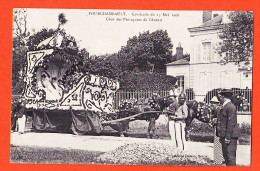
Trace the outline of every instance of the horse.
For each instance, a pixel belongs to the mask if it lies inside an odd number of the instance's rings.
[[[205,123],[212,124],[213,118],[217,117],[213,114],[214,110],[210,104],[210,99],[214,96],[215,96],[220,100],[218,96],[218,92],[222,89],[215,89],[209,92],[208,92],[206,96],[205,97],[204,102],[199,102],[195,100],[186,101],[186,103],[188,107],[188,115],[186,119],[185,118],[186,128],[185,126],[186,139],[189,140],[189,132],[192,121],[195,119]],[[137,105],[137,102],[129,102],[122,103],[120,110],[125,112],[126,113],[120,115],[121,118],[128,116],[132,116],[132,115],[146,111],[159,111],[156,115],[156,119],[158,119],[160,114],[164,112],[170,104],[174,102],[173,99],[168,96],[164,97],[162,97],[150,99],[148,104],[142,104]],[[242,104],[244,103],[244,99],[242,95],[243,94],[234,94],[231,98],[232,103],[238,108]],[[155,117],[151,114],[144,114],[135,118],[135,120],[146,120],[148,121],[151,117]],[[144,108],[142,109],[139,108]]]

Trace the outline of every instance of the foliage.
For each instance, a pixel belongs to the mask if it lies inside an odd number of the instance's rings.
[[[252,129],[250,124],[242,123],[240,126],[240,133],[242,134],[251,135],[251,133]]]
[[[228,16],[231,22],[226,24],[224,24],[224,29],[220,32],[219,36],[223,41],[223,43],[217,51],[218,51],[220,55],[225,54],[224,59],[223,59],[225,63],[228,62],[234,62],[238,63],[242,61],[249,61],[253,54],[253,12],[247,11],[235,11],[230,13]]]
[[[202,121],[194,120],[191,124],[191,133],[199,133],[197,132],[202,133],[208,133],[213,134],[213,127],[209,125],[211,124],[200,122]]]
[[[66,14],[62,13],[60,15],[59,13],[58,20],[59,22],[58,29],[61,28],[59,27],[67,23],[67,18],[66,20],[65,15]]]
[[[156,31],[151,33],[149,31],[142,33],[139,34],[139,36],[135,36],[131,38],[127,41],[127,45],[122,47],[119,53],[119,58],[121,58],[128,66],[124,69],[127,70],[132,70],[137,67],[140,71],[150,71],[163,72],[165,71],[165,67],[164,65],[172,60],[172,52],[171,50],[173,46],[170,38],[168,35],[167,31],[159,30]]]
[[[26,45],[28,38],[30,34],[28,31],[27,26],[27,11],[24,9],[14,9],[13,12],[13,40],[12,61],[12,93],[15,94],[20,94],[22,91],[23,86],[22,75],[22,71],[26,61],[25,58],[28,48]]]
[[[165,90],[169,90],[172,85],[175,85],[177,79],[174,77],[163,74],[158,73],[142,72],[134,71],[132,72],[125,72],[123,76],[120,79],[120,84],[121,90]]]
[[[57,148],[53,148],[33,147],[21,147],[11,146],[10,153],[10,157],[11,163],[42,163],[49,164],[47,163],[60,164],[92,164],[94,161],[95,157],[100,155],[104,152],[100,152],[81,150],[69,149]]]
[[[30,35],[30,34],[27,29],[27,10],[25,9],[14,9],[13,12],[13,34],[21,40],[19,41],[25,41],[23,39],[28,36]],[[22,43],[25,44],[24,42]]]
[[[111,78],[118,79],[122,71],[121,70],[118,63],[118,56],[115,54],[110,54],[112,55],[107,54],[102,56],[96,57],[98,56],[92,56],[86,59],[85,57],[84,60],[84,66],[82,67],[82,71],[97,75],[103,76]]]

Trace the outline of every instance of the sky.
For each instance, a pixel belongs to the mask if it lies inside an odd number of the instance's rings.
[[[60,13],[64,13],[68,22],[62,27],[65,31],[76,39],[80,48],[85,48],[92,55],[99,55],[115,53],[119,51],[121,47],[126,45],[128,39],[134,36],[149,30],[151,32],[158,30],[158,29],[167,30],[169,36],[173,44],[173,54],[175,54],[177,45],[181,43],[184,53],[190,53],[190,34],[187,28],[196,27],[202,24],[202,11],[172,11],[140,10],[101,10],[97,9],[93,10],[83,9],[27,9],[28,18],[27,18],[28,30],[37,32],[43,28],[51,28],[56,29],[58,25],[58,16]],[[215,13],[223,13],[221,12],[212,12]],[[145,19],[148,21],[143,21]]]

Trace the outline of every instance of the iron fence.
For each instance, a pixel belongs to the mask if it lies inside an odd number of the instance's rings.
[[[161,91],[155,90],[150,90],[130,91],[122,91],[120,90],[116,92],[115,97],[114,105],[117,110],[120,105],[120,103],[122,100],[131,99],[138,99],[136,100],[151,98],[154,93],[157,93],[160,97],[164,97],[169,95],[169,91],[167,90],[159,90]],[[204,101],[208,102],[210,101],[212,97],[216,95],[216,93],[212,91],[198,91],[194,92],[192,89],[188,89],[185,91],[187,98],[187,100],[191,100]],[[248,105],[249,106],[247,110],[243,110],[243,112],[252,112],[252,90],[250,89],[234,89],[233,92],[238,95],[242,95],[244,99],[244,101],[247,101]],[[12,100],[16,99],[20,97],[20,95],[12,95]],[[241,108],[238,108],[238,112],[242,112]]]
[[[141,90],[139,91],[117,91],[116,94],[115,98],[115,102],[114,104],[116,109],[118,109],[119,106],[121,101],[124,100],[129,99],[138,99],[136,100],[142,99],[151,98],[153,94],[153,93],[157,93],[158,95],[162,97],[167,96],[169,95],[169,91],[165,90],[158,91],[154,90]],[[186,93],[187,100],[194,100],[208,102],[212,99],[212,97],[217,95],[216,92],[212,91],[198,91],[194,92],[192,89],[188,89],[184,92]],[[244,110],[243,111],[241,107],[237,108],[237,109],[240,113],[241,111],[246,112],[251,112],[252,110],[252,90],[250,89],[235,89],[234,88],[233,93],[237,95],[242,95],[244,101],[247,101],[248,107],[248,109]]]

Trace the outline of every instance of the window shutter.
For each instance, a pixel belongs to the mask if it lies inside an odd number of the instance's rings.
[[[205,73],[204,72],[200,72],[200,88],[202,92],[205,88]]]
[[[211,89],[212,89],[212,73],[210,72],[208,72],[206,76],[206,80],[207,84],[206,85],[206,89],[207,91]]]
[[[201,54],[200,53],[201,47],[199,42],[197,45],[197,50],[196,48],[197,54],[197,62],[199,63],[201,59],[200,58]]]
[[[188,80],[188,76],[186,75],[184,75],[184,88],[185,90],[188,89],[188,83],[189,85]]]
[[[211,61],[217,62],[215,61],[217,61],[215,53],[215,42],[212,42],[212,46],[211,55]]]

